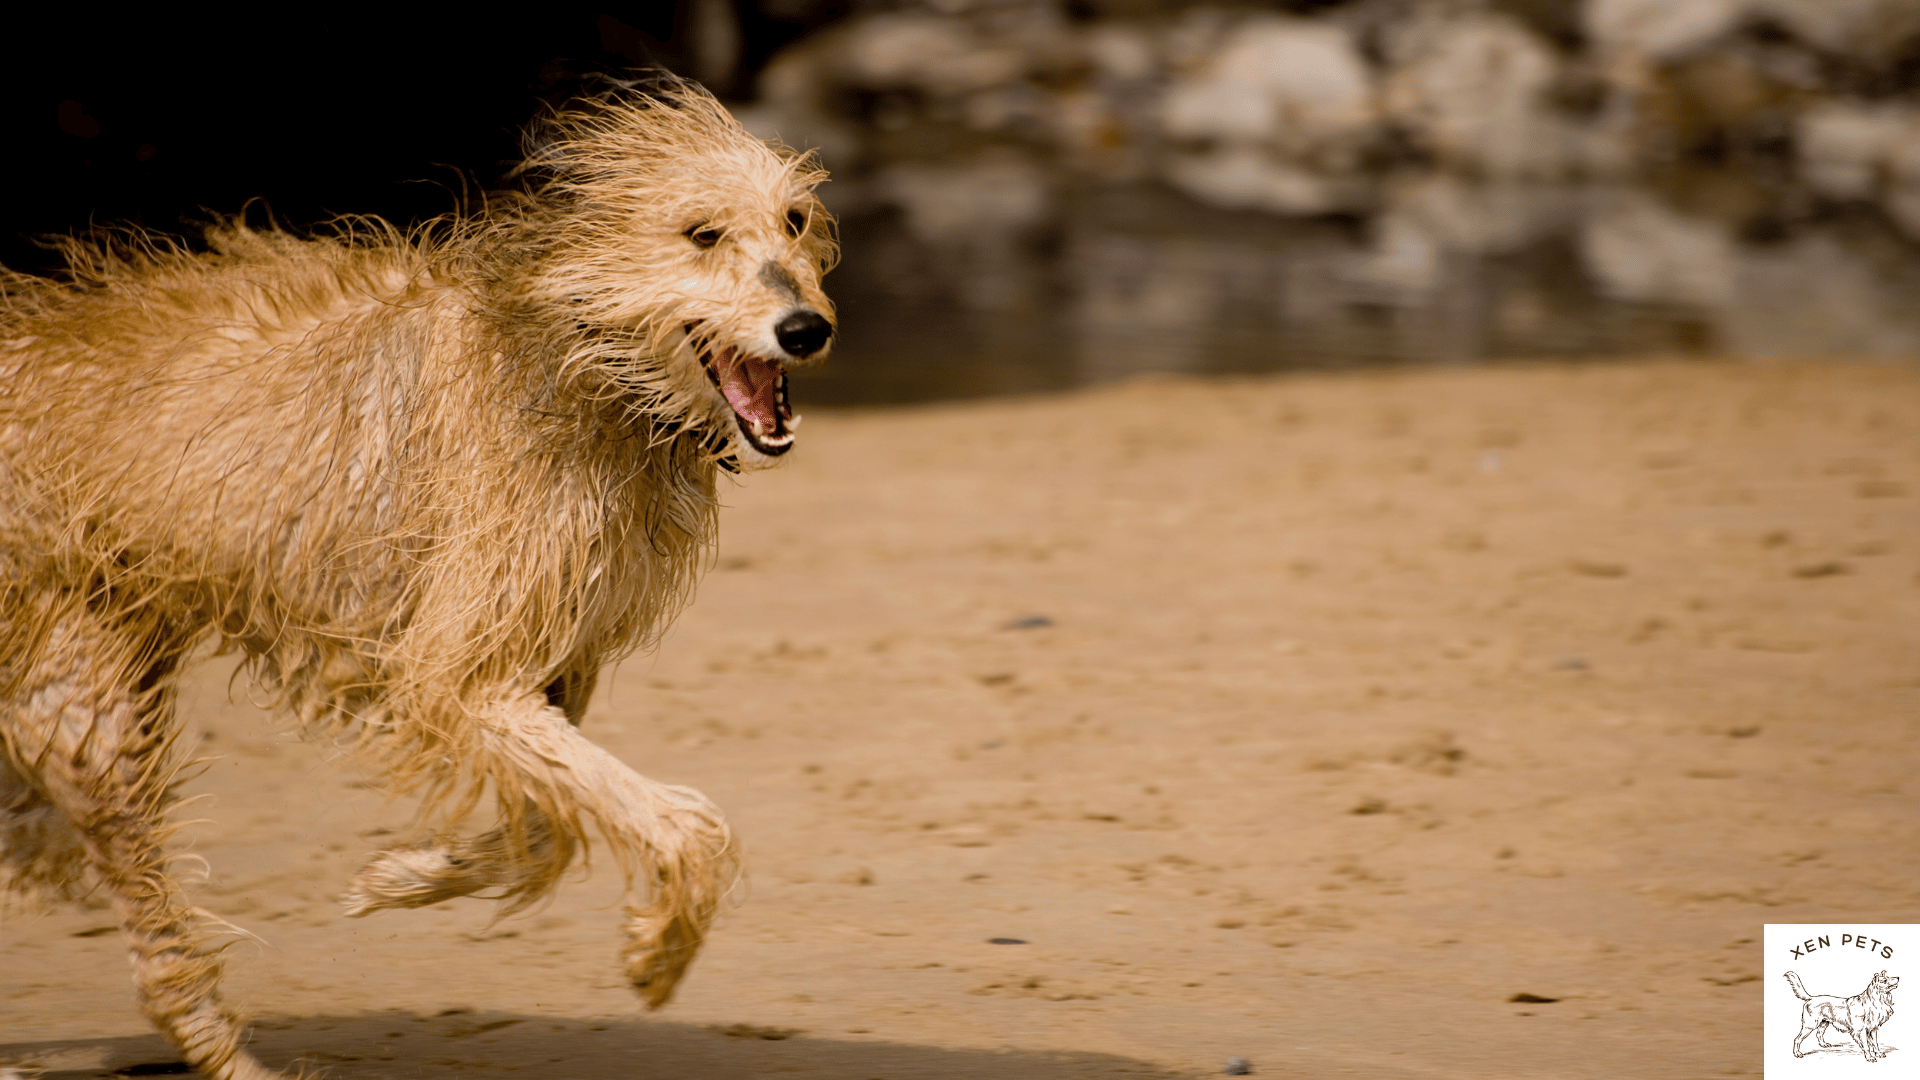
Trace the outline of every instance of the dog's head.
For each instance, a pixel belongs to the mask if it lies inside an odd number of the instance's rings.
[[[548,237],[534,287],[539,299],[564,311],[577,335],[569,366],[594,393],[619,395],[655,431],[691,436],[727,468],[768,466],[792,447],[797,420],[788,401],[788,368],[821,362],[835,338],[833,307],[820,285],[837,254],[833,224],[813,192],[827,177],[811,157],[762,142],[746,132],[716,100],[695,85],[666,78],[641,89],[630,86],[558,113],[546,125],[547,141],[532,152],[527,170],[544,178],[533,190]]]
[[[1882,992],[1889,992],[1897,987],[1899,983],[1899,977],[1889,977],[1887,971],[1883,970],[1875,975],[1870,985],[1872,989]]]

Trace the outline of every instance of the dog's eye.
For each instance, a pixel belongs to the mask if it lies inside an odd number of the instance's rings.
[[[708,225],[702,224],[689,229],[685,235],[697,246],[703,248],[710,248],[717,244],[723,235],[721,231]]]
[[[786,216],[788,230],[791,236],[798,237],[806,231],[807,219],[803,213],[797,210],[790,210]]]

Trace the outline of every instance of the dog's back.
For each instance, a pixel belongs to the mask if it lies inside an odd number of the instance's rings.
[[[0,547],[17,560],[40,555],[78,555],[76,541],[134,546],[140,559],[163,560],[190,549],[195,565],[176,568],[191,577],[230,570],[254,554],[251,524],[283,518],[286,501],[303,497],[318,510],[319,486],[350,484],[334,455],[355,442],[343,426],[381,411],[374,397],[392,389],[373,354],[403,355],[404,343],[381,344],[379,335],[402,336],[431,303],[409,246],[398,242],[358,247],[224,226],[212,232],[213,252],[70,246],[79,287],[59,287],[37,279],[12,278],[0,326]]]

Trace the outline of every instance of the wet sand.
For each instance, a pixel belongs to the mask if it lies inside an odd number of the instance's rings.
[[[731,491],[717,567],[657,656],[627,661],[603,687],[586,731],[649,776],[699,786],[728,810],[748,849],[752,881],[671,1007],[649,1016],[618,982],[609,865],[535,913],[494,925],[481,901],[348,921],[331,898],[407,816],[317,748],[277,733],[215,661],[195,672],[185,697],[193,747],[211,756],[185,838],[213,869],[194,900],[259,937],[233,944],[229,995],[259,1019],[255,1049],[272,1064],[303,1058],[337,1076],[1032,1078],[1213,1076],[1233,1056],[1271,1077],[1758,1076],[1763,922],[1920,922],[1920,779],[1920,366],[1695,364],[1483,369],[1134,384],[1043,399],[809,415],[793,462]],[[0,1059],[77,1077],[173,1057],[130,1006],[122,949],[102,910],[13,911],[0,924]]]

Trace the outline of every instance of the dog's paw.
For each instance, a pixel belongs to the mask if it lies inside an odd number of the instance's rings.
[[[670,915],[656,908],[643,909],[628,907],[626,930],[628,939],[621,956],[627,978],[649,1009],[657,1009],[668,1002],[697,952],[704,937],[703,929],[684,914]]]

